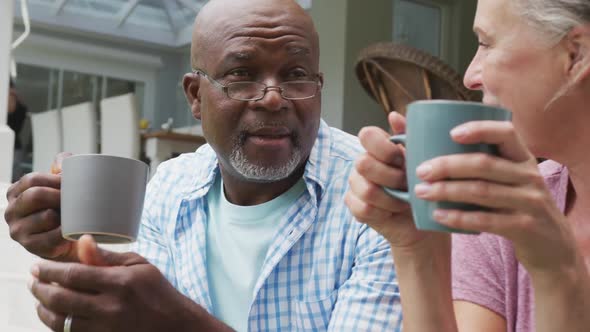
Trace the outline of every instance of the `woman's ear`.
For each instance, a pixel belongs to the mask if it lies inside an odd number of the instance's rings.
[[[193,73],[188,73],[184,75],[182,83],[185,96],[190,107],[194,118],[201,121],[201,103],[200,82],[200,78],[197,74]]]
[[[569,69],[570,85],[573,86],[578,85],[590,77],[590,24],[575,27],[570,31],[566,37],[567,41],[567,47],[569,54]]]

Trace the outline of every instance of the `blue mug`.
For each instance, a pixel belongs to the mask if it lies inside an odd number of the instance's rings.
[[[498,150],[495,145],[485,144],[459,144],[453,141],[450,135],[452,129],[466,122],[487,120],[498,121],[511,121],[511,113],[504,109],[479,103],[444,100],[416,101],[408,105],[406,134],[393,136],[389,138],[391,142],[404,145],[406,149],[406,171],[409,190],[406,192],[385,187],[384,190],[390,195],[410,204],[415,225],[421,230],[462,233],[471,233],[444,226],[435,221],[432,216],[433,212],[438,209],[452,209],[468,211],[485,210],[477,205],[449,202],[437,202],[427,201],[416,197],[414,190],[415,186],[422,182],[416,175],[416,168],[424,162],[443,155],[474,153],[486,153],[498,156]]]

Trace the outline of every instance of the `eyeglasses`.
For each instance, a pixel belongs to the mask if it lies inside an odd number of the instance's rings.
[[[281,83],[277,86],[268,86],[262,83],[251,81],[233,82],[225,85],[212,78],[201,69],[196,69],[192,72],[197,75],[201,75],[209,80],[213,84],[222,90],[228,98],[240,101],[257,101],[263,99],[266,94],[269,90],[273,90],[278,91],[283,98],[289,100],[304,100],[314,98],[322,86],[320,81],[314,80],[289,81]]]

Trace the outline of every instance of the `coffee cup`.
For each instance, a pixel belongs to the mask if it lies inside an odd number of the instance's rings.
[[[62,237],[71,240],[76,240],[86,233],[92,235],[98,243],[118,244],[132,242],[136,240],[140,224],[148,175],[148,167],[144,162],[133,159],[114,156],[94,154],[75,155],[65,159],[62,164],[61,195],[61,219]]]
[[[430,100],[410,103],[407,109],[406,134],[393,136],[389,139],[392,143],[405,145],[406,171],[408,186],[408,192],[386,188],[383,189],[390,195],[410,204],[414,221],[417,228],[423,230],[445,232],[470,233],[441,225],[433,219],[433,212],[438,209],[448,209],[470,211],[478,211],[485,210],[483,207],[471,204],[439,201],[429,201],[418,198],[415,194],[414,189],[416,185],[423,182],[416,176],[416,168],[424,162],[440,156],[455,154],[478,153],[485,153],[498,156],[497,146],[488,144],[459,144],[452,140],[450,131],[456,127],[467,122],[488,120],[495,121],[510,121],[512,114],[504,109],[479,103],[445,100]]]

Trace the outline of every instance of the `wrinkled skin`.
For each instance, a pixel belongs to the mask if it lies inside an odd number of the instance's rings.
[[[194,117],[202,121],[203,130],[208,142],[217,153],[228,199],[233,203],[241,205],[254,205],[270,200],[291,187],[302,176],[307,159],[317,136],[320,121],[321,93],[310,99],[302,100],[289,100],[282,98],[277,90],[268,91],[263,100],[246,102],[231,99],[205,78],[192,74],[186,74],[183,82],[187,97]],[[223,84],[245,81],[256,81],[273,87],[282,82],[297,80],[313,80],[318,74],[321,83],[323,77],[318,73],[319,55],[318,37],[308,16],[299,7],[288,1],[282,1],[282,5],[287,6],[293,11],[276,10],[273,6],[261,7],[255,10],[245,1],[222,9],[230,15],[241,16],[239,21],[228,21],[216,20],[214,15],[207,15],[205,20],[198,20],[195,37],[207,41],[206,53],[197,41],[193,43],[193,66],[202,70]],[[296,161],[296,169],[279,180],[249,179],[238,168],[232,157],[238,150],[246,163],[261,170],[263,174],[270,169],[275,169],[286,166],[296,153],[300,156]],[[216,32],[223,38],[211,38]]]
[[[471,231],[492,233],[510,240],[514,247],[517,258],[531,276],[535,289],[537,327],[549,331],[568,329],[577,330],[587,322],[581,319],[585,307],[582,303],[590,292],[585,285],[590,284],[583,256],[590,257],[590,228],[588,223],[590,192],[590,160],[586,151],[590,143],[587,127],[590,117],[587,106],[590,100],[590,24],[573,28],[560,42],[551,45],[543,41],[545,37],[520,18],[508,0],[479,0],[474,29],[480,41],[480,46],[465,76],[465,84],[468,88],[483,91],[485,104],[505,107],[513,112],[513,123],[480,121],[463,124],[448,133],[455,142],[464,144],[485,143],[498,145],[501,154],[497,157],[483,154],[463,154],[444,156],[430,160],[407,172],[415,172],[424,183],[415,187],[416,196],[426,200],[471,203],[486,207],[488,211],[470,212],[451,210],[436,210],[433,218],[445,226]],[[404,306],[404,329],[424,331],[452,331],[457,329],[451,308],[450,273],[451,240],[449,234],[418,231],[414,226],[409,205],[386,195],[381,186],[406,190],[406,171],[404,164],[404,148],[388,141],[389,134],[375,126],[361,129],[359,137],[367,152],[359,157],[350,178],[350,189],[344,200],[357,219],[378,231],[390,241],[397,265],[409,268],[410,272],[399,271],[401,292],[420,293],[419,279],[434,283],[438,281],[428,279],[428,266],[438,268],[439,278],[446,282],[435,286],[439,297],[449,301],[438,307],[413,299],[415,306]],[[538,170],[535,156],[552,159],[568,167],[572,189],[567,198],[565,214],[557,207]],[[458,322],[466,330],[505,330],[505,319],[491,311],[470,303],[466,305],[455,303]],[[405,133],[405,118],[393,112],[389,117],[390,126],[396,134]],[[418,317],[427,311],[434,318],[430,327]]]
[[[59,209],[61,178],[61,160],[65,155],[59,155],[51,174],[29,174],[13,185],[7,194],[9,204],[5,214],[11,237],[32,253],[49,260],[33,268],[32,294],[39,300],[38,314],[42,321],[54,331],[63,331],[66,315],[73,314],[72,332],[87,331],[221,331],[232,330],[175,289],[154,266],[138,255],[114,253],[99,249],[89,237],[76,242],[65,241],[61,236]],[[309,100],[293,101],[283,99],[275,88],[259,101],[243,102],[227,99],[220,90],[205,79],[190,73],[183,78],[183,86],[194,116],[202,120],[205,136],[218,155],[227,198],[235,204],[249,205],[267,201],[286,191],[301,177],[319,128],[321,92]],[[292,0],[218,0],[207,3],[197,18],[191,53],[196,65],[224,84],[240,80],[255,80],[273,87],[285,81],[315,79],[321,84],[323,80],[319,71],[319,41],[310,16]],[[245,161],[263,170],[280,168],[294,160],[294,166],[277,179],[270,181],[246,178],[231,161],[231,154],[237,150],[241,152]]]
[[[32,267],[33,280],[30,285],[31,292],[38,299],[37,312],[42,322],[54,331],[62,331],[66,314],[72,314],[74,318],[71,327],[71,331],[165,331],[169,330],[180,331],[187,329],[186,323],[197,320],[198,315],[191,318],[191,308],[197,306],[173,288],[157,268],[135,253],[114,253],[98,249],[90,236],[86,236],[78,243],[81,264],[46,261]]]

